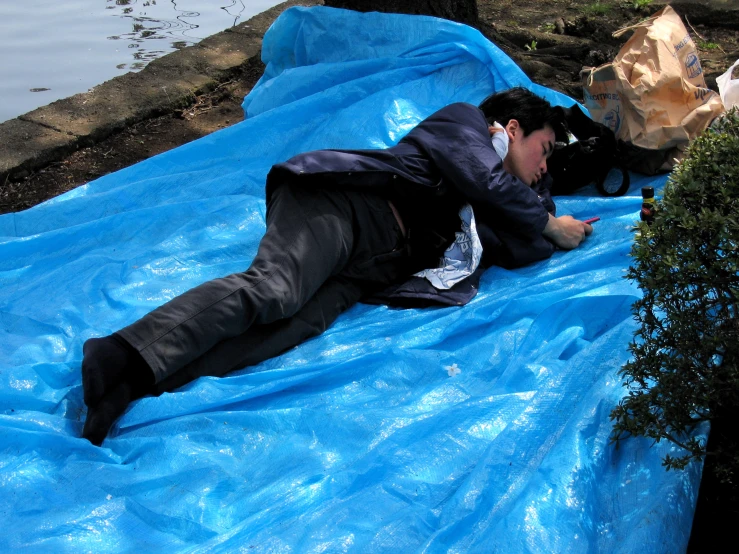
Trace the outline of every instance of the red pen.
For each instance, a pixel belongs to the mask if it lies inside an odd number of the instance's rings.
[[[588,224],[590,224],[598,221],[601,219],[598,217],[593,217],[583,221],[583,223]]]

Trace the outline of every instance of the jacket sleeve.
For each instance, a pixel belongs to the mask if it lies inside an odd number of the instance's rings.
[[[546,173],[541,180],[532,187],[532,188],[537,194],[544,208],[551,214],[556,216],[556,206],[551,195],[551,189],[553,185],[553,180],[550,174]]]
[[[443,108],[419,124],[403,141],[412,142],[426,153],[440,171],[446,184],[454,188],[471,203],[476,215],[487,221],[495,228],[503,228],[512,233],[533,240],[540,237],[548,221],[548,212],[538,194],[519,179],[504,170],[502,161],[492,146],[485,118],[479,109],[469,104],[457,103]]]

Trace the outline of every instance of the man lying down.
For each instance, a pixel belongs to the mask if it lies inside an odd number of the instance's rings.
[[[591,226],[570,216],[555,217],[555,206],[548,191],[552,180],[547,174],[547,160],[557,141],[567,141],[563,111],[525,89],[515,88],[489,96],[479,107],[464,103],[454,103],[429,116],[393,147],[382,150],[322,150],[301,154],[271,168],[266,185],[266,231],[251,266],[244,272],[209,281],[177,297],[132,324],[107,337],[90,339],[83,345],[82,379],[87,415],[82,436],[99,446],[132,400],[171,391],[203,375],[217,376],[259,363],[323,332],[341,313],[359,301],[379,301],[409,306],[466,304],[474,295],[483,269],[496,264],[510,269],[550,257],[555,248],[574,249],[593,231]]]

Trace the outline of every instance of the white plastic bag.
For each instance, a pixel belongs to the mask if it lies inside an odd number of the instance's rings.
[[[720,96],[726,110],[728,110],[735,106],[739,105],[739,79],[732,79],[732,74],[735,67],[739,66],[739,60],[737,60],[727,71],[716,79]]]

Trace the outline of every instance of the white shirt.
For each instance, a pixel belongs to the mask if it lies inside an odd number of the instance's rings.
[[[461,231],[455,232],[455,241],[445,250],[438,267],[424,270],[414,275],[426,278],[436,289],[448,289],[472,274],[479,265],[482,254],[482,245],[477,233],[474,215],[472,208],[469,204],[465,204],[459,211],[461,222]],[[502,125],[496,122],[492,125],[504,131],[493,133],[491,139],[493,147],[502,160],[506,157],[508,150],[509,138]]]

